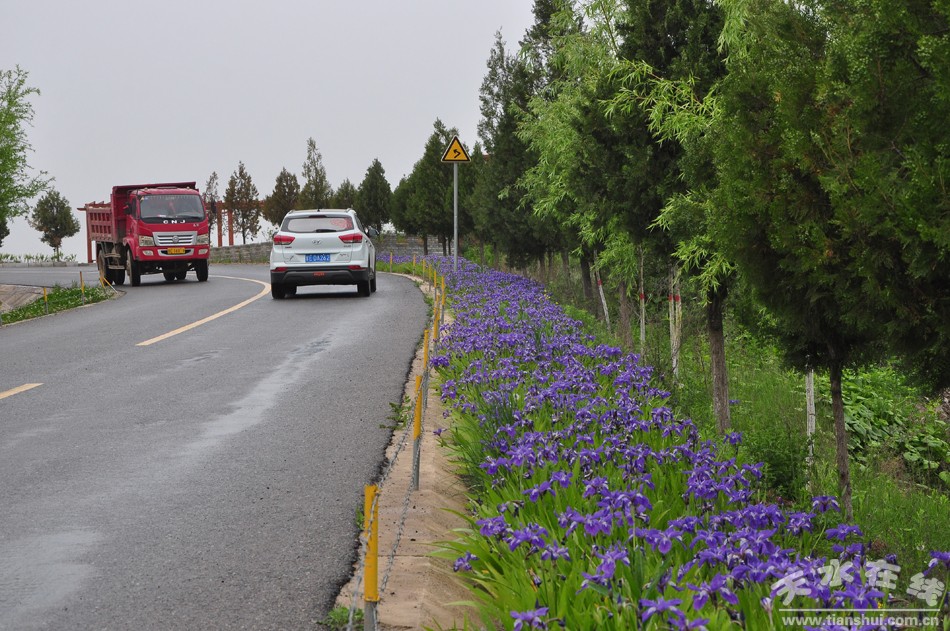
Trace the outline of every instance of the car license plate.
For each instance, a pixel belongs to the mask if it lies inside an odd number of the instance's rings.
[[[305,262],[309,263],[322,262],[330,262],[330,254],[305,254]]]
[[[167,249],[167,253],[170,255],[176,255],[184,254],[186,253],[186,249],[181,247],[172,247]]]

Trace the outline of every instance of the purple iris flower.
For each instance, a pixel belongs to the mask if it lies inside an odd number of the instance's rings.
[[[641,615],[641,620],[645,622],[652,618],[654,615],[661,614],[668,612],[677,612],[682,613],[678,608],[682,601],[681,599],[673,599],[667,600],[661,595],[655,600],[645,599],[641,599],[639,603],[643,611]]]
[[[716,574],[711,581],[703,583],[697,586],[687,582],[687,586],[697,594],[693,598],[693,610],[698,611],[704,607],[710,598],[714,599],[718,596],[731,605],[739,605],[739,599],[732,591],[729,587],[729,583],[728,576],[724,574]]]
[[[561,546],[556,543],[549,543],[544,549],[541,554],[541,559],[553,561],[563,559],[569,561],[571,560],[570,553],[568,548]]]
[[[543,481],[538,485],[523,491],[523,495],[528,495],[529,499],[532,503],[535,503],[546,493],[554,496],[555,493],[550,482],[548,481]]]
[[[820,513],[824,513],[830,510],[840,512],[840,507],[836,498],[832,496],[815,496],[812,501],[812,508]]]
[[[826,539],[836,539],[843,541],[851,535],[854,535],[860,537],[864,535],[859,527],[847,524],[841,524],[837,527],[828,529],[826,532]]]
[[[509,549],[513,551],[523,544],[528,544],[531,548],[531,552],[544,548],[546,544],[544,537],[547,537],[549,533],[544,527],[536,524],[530,524],[524,528],[519,530],[513,530],[506,540],[509,545]]]
[[[950,569],[950,551],[930,551],[931,558],[927,570],[928,572],[942,563],[946,568]]]
[[[672,541],[666,532],[654,529],[647,529],[642,532],[644,540],[654,549],[665,555],[669,553],[672,547]]]
[[[743,440],[743,434],[740,432],[733,432],[726,434],[725,439],[730,445],[737,446],[741,444]]]
[[[508,531],[508,527],[503,516],[495,517],[477,520],[476,523],[480,528],[480,535],[487,537],[493,537],[503,535]]]
[[[478,557],[470,552],[466,552],[463,556],[458,558],[455,562],[453,568],[454,572],[465,571],[472,571],[471,561],[478,560]]]
[[[547,628],[546,622],[542,618],[548,614],[549,607],[541,607],[537,609],[521,612],[511,611],[510,614],[515,621],[513,628],[515,631],[519,631],[526,628],[525,624],[530,628],[543,629]]]
[[[613,529],[613,520],[611,511],[605,508],[594,513],[583,517],[584,532],[589,536],[595,536],[599,534],[610,535]]]
[[[573,475],[572,472],[556,471],[551,474],[550,479],[551,483],[559,484],[562,488],[567,488],[571,483]]]
[[[602,494],[609,491],[607,480],[603,477],[597,477],[585,483],[585,489],[583,495],[584,499],[597,494]]]

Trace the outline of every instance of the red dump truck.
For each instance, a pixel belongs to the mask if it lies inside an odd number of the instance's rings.
[[[139,286],[143,274],[162,273],[167,281],[183,280],[189,270],[195,271],[198,281],[207,281],[209,272],[210,239],[208,221],[203,202],[194,182],[179,182],[114,186],[109,203],[92,203],[85,206],[90,253],[94,250],[100,275],[111,283],[123,285],[127,275],[132,286]]]

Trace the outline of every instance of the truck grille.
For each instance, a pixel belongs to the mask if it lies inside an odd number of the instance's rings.
[[[181,233],[154,233],[154,239],[156,246],[177,246],[196,245],[197,232],[183,232]]]

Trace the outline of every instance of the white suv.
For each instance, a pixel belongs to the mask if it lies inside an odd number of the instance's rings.
[[[373,227],[364,229],[353,209],[339,210],[299,210],[289,212],[284,218],[278,231],[274,236],[270,262],[272,298],[280,299],[297,294],[297,286],[356,284],[360,296],[369,296],[376,291],[376,261],[375,246],[370,239],[379,235]]]

